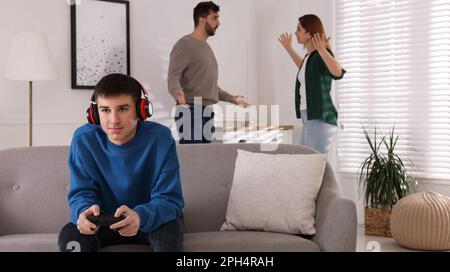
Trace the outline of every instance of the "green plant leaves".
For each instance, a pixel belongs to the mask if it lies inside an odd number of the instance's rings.
[[[399,136],[394,136],[394,126],[387,136],[381,136],[381,140],[377,143],[377,130],[375,126],[374,138],[372,140],[365,127],[363,127],[365,137],[370,147],[371,153],[362,163],[358,172],[358,180],[360,188],[364,189],[365,203],[366,207],[377,208],[391,208],[398,200],[407,195],[414,190],[413,185],[409,182],[406,169],[402,159],[396,153],[395,148],[398,142]],[[380,148],[383,144],[386,148],[386,153],[381,153]]]

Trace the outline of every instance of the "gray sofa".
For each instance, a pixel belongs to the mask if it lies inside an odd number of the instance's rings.
[[[260,144],[240,144],[232,145],[212,144],[210,145],[179,145],[178,150],[181,167],[182,180],[186,206],[184,210],[185,219],[184,251],[191,251],[324,251],[356,251],[356,211],[354,202],[340,197],[338,185],[334,177],[331,167],[327,165],[322,186],[317,200],[316,215],[316,235],[312,237],[303,237],[285,234],[253,231],[218,231],[224,221],[234,170],[234,166],[238,148],[254,152],[260,152]],[[68,169],[66,165],[68,147],[37,147],[0,150],[0,251],[58,251],[57,240],[59,231],[69,220],[69,210],[66,199],[68,188]],[[314,153],[311,149],[295,145],[280,145],[274,153],[294,154],[301,153]],[[146,246],[114,246],[102,249],[102,251],[138,251],[147,250]]]

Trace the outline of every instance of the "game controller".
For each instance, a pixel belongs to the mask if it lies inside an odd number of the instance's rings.
[[[118,217],[114,217],[113,215],[103,215],[95,216],[92,214],[88,216],[88,220],[97,226],[104,226],[108,227],[112,225],[125,219],[126,218],[122,215]]]

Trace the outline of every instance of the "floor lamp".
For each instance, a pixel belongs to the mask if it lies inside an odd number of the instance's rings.
[[[52,62],[46,34],[39,32],[22,32],[14,35],[12,41],[11,48],[7,59],[4,77],[8,79],[22,81],[29,81],[29,146],[32,147],[32,130],[33,126],[32,105],[33,81],[44,81],[56,79],[56,70]]]

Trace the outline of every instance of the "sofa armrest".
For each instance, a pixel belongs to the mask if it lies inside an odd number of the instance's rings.
[[[328,198],[326,198],[317,203],[316,212],[316,234],[311,240],[317,243],[322,251],[329,251],[342,252],[356,251],[357,225],[357,219],[356,206],[354,202],[350,200],[342,198],[337,195],[333,195]]]

